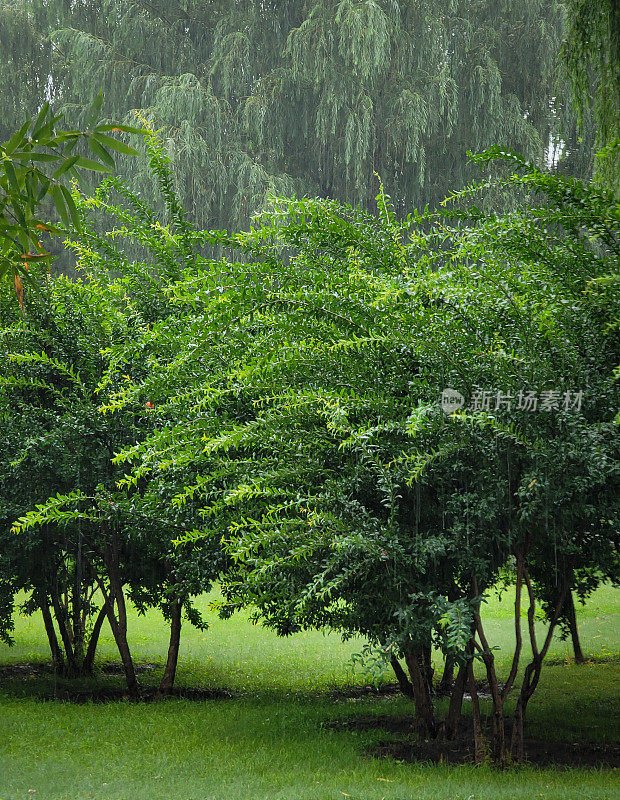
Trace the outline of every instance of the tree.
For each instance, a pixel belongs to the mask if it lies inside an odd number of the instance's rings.
[[[620,122],[618,111],[620,104],[620,9],[614,0],[603,0],[595,5],[582,0],[571,0],[567,3],[568,23],[567,34],[562,46],[562,55],[565,68],[572,87],[574,101],[581,127],[587,111],[591,108],[597,125],[596,146],[601,150],[597,160],[597,177],[618,194],[620,190]]]
[[[155,516],[149,513],[154,497],[165,503],[162,487],[144,480],[137,491],[126,492],[121,483],[123,474],[113,462],[115,452],[144,437],[157,413],[148,400],[131,409],[104,414],[100,408],[119,387],[107,380],[105,351],[112,353],[154,321],[172,312],[165,294],[191,257],[193,239],[174,196],[166,164],[153,139],[149,144],[153,169],[158,172],[169,219],[164,223],[117,179],[110,178],[91,201],[73,193],[80,234],[70,245],[77,251],[81,269],[79,281],[60,276],[48,278],[48,294],[26,297],[24,316],[4,301],[12,315],[1,330],[3,371],[0,381],[1,437],[6,446],[0,459],[0,535],[4,544],[0,571],[4,593],[2,629],[9,634],[13,595],[20,589],[32,592],[26,609],[41,608],[55,663],[71,675],[92,671],[98,632],[106,616],[120,652],[130,694],[137,697],[139,689],[128,641],[127,594],[142,613],[148,606],[158,606],[171,623],[171,641],[160,693],[171,692],[176,669],[182,613],[195,625],[205,626],[190,597],[204,591],[225,562],[219,546],[202,541],[173,549],[172,536],[189,530],[183,508]],[[122,222],[125,237],[137,239],[147,260],[131,263],[115,242],[120,238],[118,229],[101,234],[90,226],[89,214],[105,206],[109,217]],[[147,354],[132,364],[133,376],[148,374]],[[191,481],[191,473],[177,469],[177,479]],[[62,657],[58,634],[66,655]]]
[[[250,603],[281,635],[306,627],[329,626],[346,636],[363,633],[372,649],[393,665],[403,690],[414,698],[416,730],[422,736],[455,735],[466,686],[472,691],[476,758],[483,758],[484,743],[473,671],[474,656],[484,663],[493,703],[492,757],[499,763],[523,758],[523,722],[575,574],[587,575],[590,589],[609,576],[617,581],[617,430],[612,422],[619,401],[612,373],[618,349],[609,329],[618,301],[599,282],[617,268],[617,207],[611,196],[573,180],[545,175],[516,156],[495,150],[476,160],[507,159],[510,170],[502,184],[527,193],[524,208],[501,216],[468,205],[476,187],[452,198],[456,209],[399,223],[385,194],[378,195],[379,216],[324,200],[280,200],[257,228],[232,238],[245,263],[206,262],[173,290],[182,319],[155,326],[125,354],[165,345],[164,356],[146,379],[125,387],[126,401],[146,391],[175,418],[119,458],[132,461],[136,482],[144,474],[192,461],[198,477],[192,485],[177,484],[175,505],[201,500],[205,536],[225,536],[235,568],[225,576],[226,612]],[[484,596],[513,561],[515,570],[515,644],[510,671],[502,685],[484,622]],[[459,660],[447,718],[438,720],[432,701],[431,644]],[[519,678],[523,643],[520,611],[524,592],[529,600],[528,631],[533,653],[518,690],[511,742],[507,744],[505,700]],[[457,387],[472,405],[448,416],[439,406],[442,390]],[[534,622],[538,602],[550,607],[544,641],[538,642]]]
[[[288,3],[235,1],[169,3],[116,0],[79,2],[15,0],[29,34],[41,32],[37,72],[50,87],[51,99],[77,124],[83,120],[85,96],[104,85],[108,112],[117,120],[138,108],[163,133],[174,168],[176,189],[199,228],[245,228],[252,213],[264,207],[268,194],[324,196],[373,208],[377,187],[376,171],[389,188],[399,213],[439,202],[446,193],[465,184],[471,174],[463,155],[468,148],[479,150],[499,142],[540,161],[560,129],[563,113],[555,83],[555,60],[562,34],[563,3],[517,0],[465,0],[440,5],[426,0],[414,4],[387,0],[297,0]],[[144,162],[136,161],[129,168],[133,189],[156,201],[153,180]]]

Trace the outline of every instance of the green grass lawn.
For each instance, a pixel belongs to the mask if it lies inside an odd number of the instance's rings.
[[[413,765],[371,758],[366,753],[374,742],[391,738],[385,731],[358,732],[329,729],[322,724],[339,717],[406,713],[410,707],[403,698],[333,696],[333,690],[367,682],[367,676],[351,667],[351,655],[361,649],[361,641],[342,643],[337,636],[312,632],[279,640],[271,631],[252,625],[243,614],[223,622],[207,611],[212,626],[204,633],[185,627],[178,674],[178,685],[233,691],[231,699],[199,701],[171,699],[155,705],[124,702],[76,704],[36,699],[38,694],[63,688],[63,683],[50,675],[2,679],[0,683],[0,800],[87,800],[281,800],[341,798],[384,800],[542,798],[617,798],[620,788],[616,773],[607,769],[521,768],[501,773],[488,767]],[[594,661],[583,666],[571,664],[569,643],[555,641],[540,689],[530,704],[528,732],[533,736],[570,741],[617,741],[620,593],[604,586],[578,614],[583,648]],[[39,617],[16,616],[16,646],[0,646],[0,665],[48,660],[47,644]],[[168,632],[159,614],[131,618],[131,643],[137,663],[162,665]],[[485,610],[486,625],[500,661],[508,661],[513,634],[508,597],[502,602],[493,597]],[[111,635],[107,629],[99,652],[100,662],[118,661]],[[121,677],[105,674],[97,678],[100,685],[119,685]],[[160,667],[141,674],[143,683],[157,683]],[[377,680],[393,681],[388,672]]]

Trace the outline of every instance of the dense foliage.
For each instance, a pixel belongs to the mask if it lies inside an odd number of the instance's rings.
[[[81,127],[59,132],[47,103],[1,147],[0,209],[0,637],[10,641],[15,596],[27,592],[25,611],[41,610],[55,667],[72,676],[92,672],[99,631],[108,618],[132,697],[140,692],[129,644],[127,598],[141,611],[158,606],[170,622],[170,651],[159,692],[173,689],[183,616],[202,627],[191,598],[221,580],[223,617],[245,606],[280,634],[324,627],[366,640],[363,658],[392,664],[402,691],[414,700],[416,733],[421,737],[456,736],[465,690],[471,693],[475,759],[524,759],[524,720],[555,630],[575,631],[574,599],[618,578],[619,396],[617,126],[601,81],[616,87],[614,6],[607,3],[599,20],[583,2],[569,2],[565,59],[580,114],[592,86],[601,153],[598,187],[540,169],[560,152],[575,157],[573,130],[560,135],[563,113],[553,76],[564,7],[561,3],[363,2],[244,3],[36,2],[14,0],[0,4],[0,37],[12,47],[11,73],[24,81],[24,96],[43,88]],[[515,644],[507,676],[500,676],[484,615],[485,598],[498,584],[514,593]],[[113,170],[112,150],[136,152],[109,132],[143,132],[147,159],[133,161],[129,182],[107,177],[90,197],[66,183],[82,169]],[[33,268],[51,259],[38,234],[63,233],[79,267],[76,281]],[[98,123],[101,95],[85,111],[84,88],[104,81],[112,114],[155,119],[164,132]],[[484,740],[473,661],[484,663],[493,709],[491,742]],[[443,652],[450,700],[443,719],[435,708],[432,649]],[[439,210],[404,213],[454,188]],[[16,47],[22,26],[35,69],[26,68]],[[523,665],[522,607],[526,604],[531,659]],[[40,205],[49,196],[63,225],[48,225]],[[201,224],[246,226],[245,233],[200,230]],[[477,165],[489,172],[483,183],[463,186]],[[509,742],[505,703],[512,691],[516,698]],[[503,142],[464,162],[461,150]],[[20,101],[12,89],[6,92],[9,122]],[[536,615],[546,618],[544,641],[537,640]],[[506,145],[519,146],[533,161],[515,155]],[[38,290],[24,295],[22,277]]]
[[[137,683],[127,639],[126,592],[139,610],[158,605],[171,623],[171,653],[161,689],[168,691],[172,686],[178,651],[182,611],[196,625],[203,625],[189,598],[204,591],[225,562],[219,547],[202,542],[174,549],[171,533],[184,531],[191,522],[184,513],[149,515],[148,504],[139,493],[129,497],[117,487],[123,472],[111,462],[115,453],[147,435],[153,428],[152,403],[109,416],[101,414],[100,386],[106,374],[106,350],[126,343],[169,310],[160,287],[181,270],[193,245],[183,233],[183,221],[171,189],[165,160],[153,142],[149,144],[154,171],[159,178],[168,218],[160,220],[116,178],[103,185],[92,201],[86,202],[76,193],[72,200],[82,234],[74,244],[80,265],[80,279],[49,278],[46,293],[32,293],[25,298],[23,315],[7,295],[2,300],[0,403],[0,539],[1,633],[9,637],[15,594],[22,589],[31,593],[25,610],[42,612],[56,667],[72,675],[92,671],[99,630],[107,615],[122,657],[130,692],[137,693]],[[139,263],[129,263],[115,243],[120,231],[101,236],[90,226],[91,209],[103,206],[123,225],[123,239],[137,239],[149,266],[141,272]],[[50,498],[45,510],[33,518],[42,524],[16,535],[10,523]],[[149,365],[137,357],[132,366],[136,374],[146,374]],[[142,487],[143,495],[160,494],[152,483]],[[188,480],[188,471],[178,468],[177,479]]]
[[[528,630],[533,652],[519,693],[510,753],[523,757],[523,718],[569,591],[587,594],[603,579],[617,579],[618,389],[612,373],[619,357],[612,327],[617,315],[617,292],[607,290],[618,269],[618,208],[612,197],[579,183],[545,175],[510,153],[490,152],[476,160],[505,159],[511,168],[504,181],[529,193],[526,209],[498,217],[466,204],[475,188],[451,199],[455,210],[398,223],[386,195],[380,193],[378,217],[331,201],[282,200],[248,233],[220,239],[244,253],[244,262],[197,260],[167,290],[175,311],[110,351],[107,413],[122,414],[148,396],[157,410],[157,428],[114,460],[133,464],[122,485],[130,494],[154,478],[159,492],[148,494],[149,515],[165,517],[169,509],[202,508],[203,523],[194,515],[196,531],[176,537],[182,542],[224,538],[235,565],[225,576],[226,613],[249,602],[281,633],[327,625],[347,635],[364,633],[375,655],[391,660],[403,689],[415,699],[417,731],[425,735],[454,734],[474,652],[485,662],[494,705],[493,757],[506,760],[503,703],[518,674],[522,643],[520,608],[523,591],[529,597]],[[501,689],[481,610],[484,595],[509,568],[514,570],[516,644],[512,669]],[[435,718],[429,657],[432,644],[461,663],[445,722]],[[537,601],[546,609],[550,625],[544,642],[538,644],[533,624]],[[439,405],[443,389],[461,392],[465,405],[448,415]],[[131,370],[146,357],[147,375]],[[480,758],[483,750],[478,726],[474,733]],[[195,479],[178,473],[189,464]]]
[[[620,194],[620,64],[620,5],[614,0],[601,0],[595,4],[582,0],[568,0],[568,30],[562,49],[563,60],[572,86],[576,109],[582,126],[588,110],[592,107],[597,126],[596,145],[599,151],[597,158],[597,178]]]
[[[200,227],[236,229],[247,226],[251,214],[264,207],[268,193],[322,196],[373,208],[378,173],[390,191],[399,214],[439,202],[446,193],[462,187],[472,173],[464,157],[466,149],[480,150],[499,142],[537,161],[555,156],[566,142],[573,168],[587,169],[589,151],[574,138],[558,91],[557,56],[563,33],[564,5],[559,2],[504,0],[452,0],[446,3],[381,0],[296,0],[292,2],[141,2],[126,0],[68,3],[63,0],[4,0],[0,5],[0,44],[11,57],[13,69],[0,78],[9,112],[0,125],[17,126],[19,105],[30,109],[45,90],[76,124],[83,120],[86,99],[104,86],[107,112],[116,120],[139,108],[164,134],[181,200]],[[131,164],[132,188],[155,200],[154,184],[144,161]],[[18,93],[11,74],[24,78]]]

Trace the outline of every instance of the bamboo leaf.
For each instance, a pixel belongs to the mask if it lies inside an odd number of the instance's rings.
[[[98,142],[91,137],[88,137],[88,143],[89,147],[94,154],[104,163],[114,170],[115,164],[114,160],[107,150]]]
[[[101,133],[94,133],[93,137],[97,142],[123,154],[130,155],[140,155],[139,151],[119,140]]]
[[[51,186],[50,193],[56,209],[63,223],[68,227],[70,226],[70,220],[69,215],[61,187],[57,184]]]
[[[58,178],[70,170],[79,160],[81,156],[74,155],[64,161],[61,165],[53,174],[53,178]]]
[[[114,170],[109,166],[93,160],[83,157],[77,157],[76,165],[85,169],[94,171],[110,173]]]
[[[77,231],[81,231],[81,220],[74,200],[69,189],[65,186],[61,184],[60,189],[62,193],[74,227]]]

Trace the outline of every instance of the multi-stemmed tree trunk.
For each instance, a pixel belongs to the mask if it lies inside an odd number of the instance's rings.
[[[427,653],[425,648],[411,643],[404,654],[408,675],[396,657],[391,660],[401,691],[414,702],[414,732],[417,737],[427,739],[442,736],[447,739],[454,739],[458,734],[464,693],[468,687],[472,702],[472,731],[475,759],[477,763],[489,755],[498,766],[503,767],[509,760],[520,762],[525,759],[524,726],[527,706],[539,683],[542,667],[569,592],[567,576],[563,577],[555,607],[551,616],[543,644],[539,647],[535,627],[536,598],[527,567],[527,559],[530,542],[529,536],[523,547],[514,550],[517,564],[514,607],[515,647],[509,673],[504,684],[500,683],[492,647],[486,635],[479,608],[475,612],[471,638],[465,648],[456,679],[452,684],[448,712],[443,721],[437,720],[432,700],[432,679],[428,680]],[[532,660],[526,665],[512,721],[512,734],[509,743],[504,706],[506,698],[514,686],[518,675],[523,643],[521,627],[521,598],[524,585],[527,590],[529,601],[528,616],[528,632],[533,655]],[[490,752],[487,751],[486,737],[482,728],[479,699],[473,669],[475,652],[484,663],[492,706],[492,723]],[[474,575],[471,588],[473,597],[481,596],[478,583]]]
[[[102,627],[107,615],[107,609],[105,604],[97,611],[91,632],[86,642],[76,641],[70,634],[66,625],[68,615],[61,609],[57,615],[55,610],[56,624],[60,631],[64,649],[60,647],[53,617],[50,610],[51,601],[42,594],[39,604],[51,653],[54,671],[70,677],[93,675],[96,652]],[[86,644],[85,653],[83,645]]]
[[[61,673],[64,669],[64,659],[62,651],[59,645],[49,605],[49,600],[42,594],[38,600],[41,611],[46,633],[50,647],[54,672]]]

